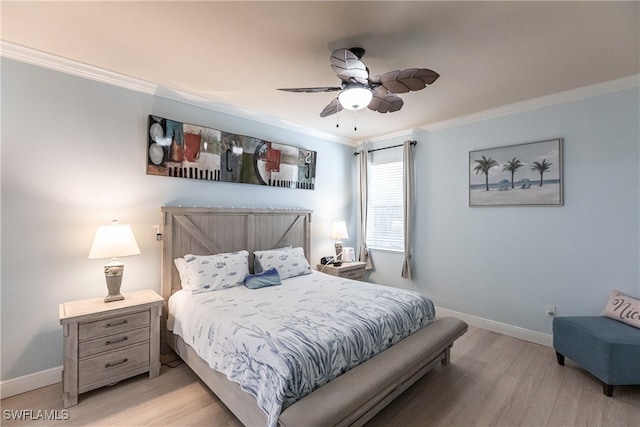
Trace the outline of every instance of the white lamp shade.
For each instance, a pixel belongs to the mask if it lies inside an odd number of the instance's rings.
[[[334,239],[344,239],[348,238],[348,234],[345,221],[338,220],[340,221],[338,221],[333,222],[333,223],[330,237]]]
[[[368,106],[373,96],[371,90],[361,87],[352,87],[354,88],[345,89],[339,94],[338,99],[343,108],[350,110],[357,110],[362,109]]]
[[[119,224],[116,220],[111,225],[103,226],[98,226],[94,239],[88,258],[90,259],[109,258],[114,258],[123,256],[136,255],[140,253],[138,245],[130,226],[126,224]]]

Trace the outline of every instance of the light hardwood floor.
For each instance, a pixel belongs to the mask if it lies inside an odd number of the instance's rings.
[[[451,365],[436,367],[368,423],[368,427],[458,426],[640,426],[640,386],[616,386],[612,398],[605,397],[599,382],[568,359],[564,367],[558,365],[553,349],[476,328],[471,329],[453,345]],[[68,420],[7,420],[12,410],[31,410],[34,417],[38,415],[38,410],[47,410],[49,415],[64,418],[60,383],[2,400],[2,426],[139,426],[146,425],[169,426],[241,426],[239,422],[197,378],[185,364],[173,368],[162,366],[161,375],[153,379],[143,375],[123,381],[114,386],[91,391],[80,396],[79,404],[68,409]]]

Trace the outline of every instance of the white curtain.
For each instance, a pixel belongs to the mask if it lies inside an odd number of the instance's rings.
[[[402,270],[402,277],[406,279],[412,279],[412,274],[411,268],[412,260],[412,246],[413,224],[414,185],[414,145],[413,141],[405,141],[403,145],[403,187],[404,221],[404,258]]]
[[[369,154],[368,150],[365,147],[359,150],[359,203],[358,218],[360,226],[360,236],[359,261],[366,262],[365,269],[368,270],[374,269],[369,256],[369,252],[366,244],[367,228],[367,198]]]

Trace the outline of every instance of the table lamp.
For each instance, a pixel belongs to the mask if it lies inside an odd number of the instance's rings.
[[[105,304],[106,303],[125,299],[120,292],[124,266],[117,258],[118,257],[141,254],[139,248],[130,226],[125,224],[119,224],[117,220],[113,220],[111,225],[98,226],[88,258],[90,259],[111,258],[111,261],[104,266],[105,276],[108,290],[108,294],[104,299]]]
[[[342,257],[343,246],[341,239],[345,239],[348,238],[348,235],[345,221],[340,220],[333,222],[330,238],[337,239],[335,244],[336,256],[336,261],[341,261]]]

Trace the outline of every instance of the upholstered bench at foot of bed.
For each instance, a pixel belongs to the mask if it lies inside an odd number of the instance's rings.
[[[362,425],[438,363],[448,364],[450,351],[453,341],[465,333],[468,327],[466,323],[454,318],[442,317],[400,342],[369,360],[366,364],[360,365],[345,373],[283,411],[279,418],[280,426],[345,426]]]
[[[606,317],[593,316],[583,317],[557,317],[553,319],[553,345],[557,355],[558,364],[564,365],[564,358],[567,357],[599,379],[603,385],[603,392],[608,396],[612,396],[614,385],[633,385],[640,384],[640,329]]]

